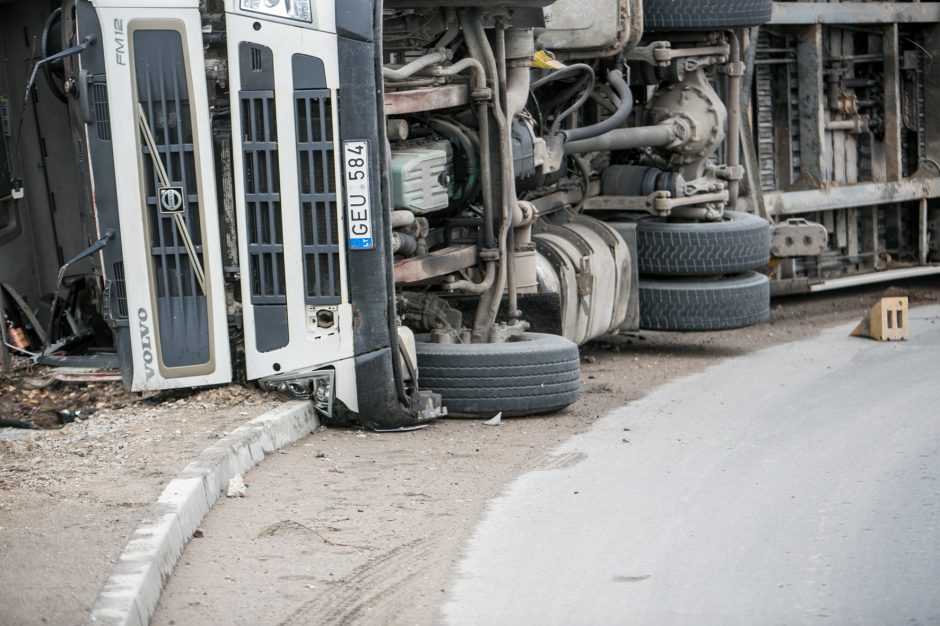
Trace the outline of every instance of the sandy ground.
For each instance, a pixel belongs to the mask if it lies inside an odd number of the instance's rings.
[[[558,444],[587,429],[600,415],[640,397],[662,383],[689,375],[717,362],[762,347],[812,335],[824,327],[862,317],[879,295],[909,294],[914,304],[940,300],[940,281],[926,281],[892,289],[883,286],[808,298],[789,298],[776,302],[769,325],[732,332],[689,335],[650,333],[583,350],[584,394],[577,404],[551,417],[506,420],[497,428],[466,420],[444,420],[425,430],[402,434],[381,434],[327,429],[295,444],[248,474],[248,497],[223,501],[206,517],[201,536],[190,543],[163,596],[154,624],[430,624],[462,544],[487,503],[511,478],[531,468],[578,461],[550,454]],[[623,432],[623,444],[629,445],[630,432]],[[525,532],[524,528],[507,528],[505,532]]]
[[[564,463],[547,455],[555,446],[585,429],[607,411],[642,396],[660,384],[762,346],[812,335],[822,327],[861,317],[880,294],[908,293],[914,302],[940,302],[940,280],[905,283],[898,289],[879,287],[776,301],[769,325],[732,332],[689,335],[650,333],[584,349],[582,400],[552,417],[508,420],[495,429],[472,421],[446,420],[414,433],[382,434],[340,429],[323,430],[270,458],[248,476],[248,498],[224,501],[207,517],[202,538],[192,541],[172,578],[154,624],[315,623],[428,623],[458,549],[486,503],[512,477],[541,463]],[[203,392],[157,404],[137,403],[121,408],[107,408],[55,431],[0,431],[0,624],[80,624],[139,519],[167,482],[213,440],[278,404],[275,397],[234,387]]]
[[[129,396],[121,409],[102,408],[86,421],[77,421],[56,430],[31,431],[4,429],[0,442],[0,625],[81,623],[143,513],[175,475],[213,441],[257,415],[277,405],[277,398],[238,387],[203,391],[154,403]]]

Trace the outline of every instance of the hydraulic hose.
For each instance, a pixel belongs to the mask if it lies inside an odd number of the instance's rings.
[[[486,87],[485,74],[482,64],[476,59],[471,57],[467,57],[448,66],[444,67],[436,67],[426,71],[422,70],[422,72],[434,76],[451,76],[459,74],[469,70],[473,71],[474,88],[480,89]]]
[[[488,340],[491,328],[495,321],[507,280],[506,264],[512,261],[507,255],[508,232],[511,227],[511,213],[516,201],[508,121],[501,104],[501,94],[495,93],[493,99],[494,119],[496,123],[499,151],[502,189],[500,227],[497,239],[500,261],[493,287],[484,294],[478,307],[473,330],[474,341],[481,342]],[[469,20],[470,29],[464,28],[465,34],[469,32],[476,40],[477,45],[483,56],[483,63],[498,92],[499,84],[498,67],[494,52],[487,39],[479,16]]]
[[[432,129],[451,140],[460,145],[467,162],[466,178],[461,193],[461,201],[468,201],[478,184],[480,175],[480,166],[477,154],[477,150],[467,133],[455,124],[439,118],[431,118],[429,124]]]
[[[550,133],[556,134],[565,120],[581,107],[587,100],[593,91],[596,79],[593,68],[587,64],[579,63],[562,68],[543,78],[532,83],[531,88],[533,91],[551,82],[559,80],[580,73],[585,74],[587,82],[581,95],[576,102],[567,109],[557,116],[552,125]]]
[[[593,80],[594,72],[590,65],[578,63],[557,70],[547,76],[533,82],[531,86],[532,90],[536,90],[549,83],[580,73],[588,73]]]
[[[483,246],[492,249],[497,247],[494,223],[495,219],[495,209],[493,205],[492,188],[492,155],[490,147],[490,118],[489,107],[486,101],[481,99],[476,103],[477,111],[479,144],[480,152],[480,176],[482,191],[484,223],[483,230]],[[468,69],[473,69],[474,87],[481,90],[487,88],[486,72],[483,63],[485,59],[482,48],[473,31],[472,18],[466,11],[460,11],[459,18],[465,41],[472,62],[467,64]]]
[[[578,154],[590,152],[607,151],[633,149],[645,147],[659,147],[668,145],[680,138],[676,126],[671,119],[666,122],[655,126],[639,127],[613,130],[599,136],[572,142],[565,143],[565,154]]]
[[[494,283],[496,278],[497,261],[486,261],[483,280],[478,284],[468,280],[460,280],[446,285],[447,289],[454,291],[458,290],[477,295],[485,293],[490,290]]]
[[[564,132],[566,142],[573,142],[598,136],[621,127],[633,112],[633,95],[620,70],[612,70],[608,75],[608,81],[620,99],[620,105],[616,112],[605,120],[593,125],[575,128]]]
[[[420,71],[434,65],[442,63],[449,60],[449,54],[445,51],[435,51],[419,58],[406,65],[396,69],[388,67],[383,67],[383,77],[388,80],[395,81],[403,81],[411,77]]]

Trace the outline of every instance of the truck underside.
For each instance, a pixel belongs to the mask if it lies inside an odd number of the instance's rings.
[[[717,330],[766,321],[770,296],[939,272],[940,127],[927,112],[940,70],[933,67],[940,3],[781,2],[734,0],[705,11],[693,0],[385,0],[193,0],[32,2],[0,0],[0,283],[0,297],[9,348],[45,364],[107,365],[120,369],[127,389],[138,391],[257,381],[262,387],[312,399],[325,418],[378,427],[402,427],[446,414],[529,414],[556,410],[576,400],[580,383],[577,345],[617,332]]]

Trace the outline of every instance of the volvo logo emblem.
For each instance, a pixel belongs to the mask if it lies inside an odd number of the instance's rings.
[[[159,204],[161,212],[169,213],[173,213],[181,211],[183,207],[183,189],[180,187],[161,187],[158,191]]]

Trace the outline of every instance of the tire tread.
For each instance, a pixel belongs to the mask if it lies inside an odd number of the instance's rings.
[[[681,30],[699,30],[720,29],[728,27],[754,26],[768,22],[772,15],[772,0],[644,0],[644,28],[648,31]]]
[[[654,220],[640,220],[637,230],[637,251],[639,270],[641,274],[665,276],[698,276],[737,273],[765,268],[769,262],[771,237],[770,226],[766,220],[749,214],[728,211],[726,215],[731,219],[713,223],[671,223]]]
[[[641,328],[647,330],[676,331],[703,331],[726,330],[754,325],[767,321],[770,311],[770,288],[768,276],[752,272],[747,272],[723,280],[699,281],[669,279],[641,281],[639,286],[640,296]]]
[[[426,341],[426,336],[417,337],[419,384],[441,394],[450,413],[461,415],[492,415],[500,411],[507,416],[531,415],[556,411],[576,401],[580,391],[580,354],[575,344],[561,337],[527,332],[523,341],[504,344],[433,344]]]

